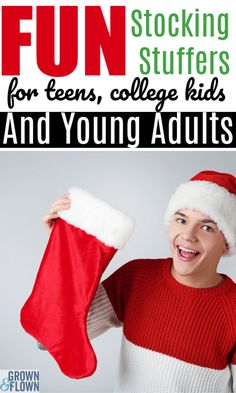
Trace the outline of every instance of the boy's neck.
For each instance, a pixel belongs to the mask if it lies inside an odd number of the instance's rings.
[[[215,275],[211,277],[207,277],[206,279],[194,276],[185,276],[178,274],[175,270],[173,265],[172,264],[171,273],[172,275],[175,280],[184,285],[196,288],[207,288],[216,287],[220,285],[225,281],[224,277],[220,274],[216,272],[215,271]]]

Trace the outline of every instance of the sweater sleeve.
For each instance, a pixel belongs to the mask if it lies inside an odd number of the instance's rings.
[[[128,303],[129,295],[129,290],[133,279],[134,261],[130,261],[123,265],[119,268],[107,278],[98,286],[97,291],[89,311],[87,321],[87,330],[89,338],[91,339],[98,336],[110,328],[122,326],[124,322],[125,310]]]
[[[100,335],[110,328],[113,327],[117,327],[122,326],[122,322],[118,319],[116,314],[110,301],[104,288],[103,283],[100,283],[98,287],[93,301],[88,314],[87,321],[87,330],[89,338],[92,339]]]
[[[128,303],[130,291],[134,277],[135,265],[136,267],[135,261],[130,261],[119,268],[107,278],[99,284],[88,314],[87,321],[87,330],[89,338],[92,339],[100,335],[110,328],[113,327],[119,327],[123,325],[126,306]]]
[[[105,290],[108,298],[116,314],[118,319],[123,323],[125,318],[126,310],[129,303],[129,299],[131,294],[131,289],[133,285],[135,277],[135,269],[136,263],[133,261],[129,261],[118,269],[110,276],[106,279],[102,283]]]

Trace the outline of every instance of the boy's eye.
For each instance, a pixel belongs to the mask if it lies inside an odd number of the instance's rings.
[[[181,224],[185,223],[185,220],[183,218],[179,218],[178,217],[177,222]]]
[[[207,225],[205,225],[201,228],[205,231],[210,232],[214,231],[213,230],[213,228]]]

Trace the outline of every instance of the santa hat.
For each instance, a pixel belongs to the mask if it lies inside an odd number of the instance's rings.
[[[236,253],[236,177],[230,174],[213,171],[202,171],[190,179],[190,181],[180,185],[170,200],[165,215],[165,222],[168,226],[174,214],[180,209],[188,208],[200,211],[208,216],[215,221],[219,229],[223,234],[229,246],[228,255]]]

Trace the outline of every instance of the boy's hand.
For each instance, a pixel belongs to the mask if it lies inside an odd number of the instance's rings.
[[[71,206],[71,200],[68,192],[64,194],[62,194],[64,195],[52,203],[51,208],[48,214],[47,214],[43,217],[42,221],[48,232],[50,234],[52,230],[53,226],[55,222],[58,217],[58,215],[57,213],[61,210],[65,210],[70,208]]]

